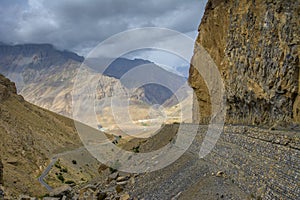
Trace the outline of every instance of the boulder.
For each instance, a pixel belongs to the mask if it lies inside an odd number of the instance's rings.
[[[222,171],[218,171],[216,174],[217,177],[222,177],[224,174],[224,172]]]
[[[115,188],[117,193],[121,193],[124,189],[122,185],[117,185]]]
[[[122,182],[118,182],[115,184],[120,185],[125,185],[129,182],[127,181],[120,181]]]
[[[129,179],[129,177],[125,176],[121,176],[117,178],[116,181],[119,182],[125,181]]]
[[[51,197],[61,197],[65,195],[65,196],[69,196],[70,193],[72,189],[70,186],[66,185],[59,187],[52,190],[49,194]]]
[[[96,195],[97,200],[104,200],[107,196],[108,195],[104,192],[100,192],[97,194]]]
[[[116,172],[111,174],[108,176],[108,181],[116,180],[119,174],[120,173]]]
[[[120,200],[129,200],[130,199],[130,195],[127,193],[123,194],[120,198]]]
[[[19,198],[19,200],[37,200],[37,198],[28,196],[29,195],[20,195]]]

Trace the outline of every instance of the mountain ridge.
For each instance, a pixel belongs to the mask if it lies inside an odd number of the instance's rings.
[[[97,68],[103,63],[103,60],[97,60],[89,59],[85,62],[84,58],[72,52],[56,50],[52,44],[22,44],[18,45],[0,45],[0,72],[15,82],[18,90],[24,97],[28,101],[42,107],[67,116],[72,116],[72,110],[71,106],[72,102],[71,95],[77,72],[82,64],[86,64],[97,72]],[[132,60],[125,58],[117,58],[111,63],[103,73],[101,77],[107,81],[106,87],[99,91],[99,97],[110,97],[110,93],[104,93],[112,90],[111,83],[116,83],[125,89],[127,85],[119,81],[123,75],[137,66],[146,64],[150,67],[166,75],[165,79],[176,80],[173,82],[179,86],[187,80],[161,68],[152,62],[141,59],[136,59]],[[172,92],[161,86],[153,84],[149,84],[140,88],[135,95],[133,90],[129,93],[139,100],[152,104],[162,104],[172,96]]]
[[[82,145],[76,131],[72,120],[43,109],[31,104],[27,102],[20,96],[16,92],[15,84],[0,74],[0,88],[4,88],[4,92],[0,92],[0,133],[1,139],[0,143],[1,159],[3,163],[4,169],[3,175],[5,191],[6,194],[17,194],[24,193],[32,195],[41,195],[47,193],[36,178],[47,163],[52,154],[63,149],[71,149],[76,148]]]

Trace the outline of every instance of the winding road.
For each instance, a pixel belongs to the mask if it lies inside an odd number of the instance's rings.
[[[48,174],[52,168],[52,167],[55,163],[57,161],[57,157],[53,157],[51,160],[50,164],[49,164],[43,172],[38,178],[38,181],[49,191],[53,190],[51,189],[53,188],[49,186],[44,180],[44,179]]]
[[[79,151],[81,151],[85,149],[85,147],[79,147],[79,148],[69,151],[68,151],[54,155],[51,159],[50,163],[49,164],[45,169],[42,174],[38,177],[38,180],[42,186],[43,185],[48,191],[51,191],[52,189],[53,188],[49,186],[44,180],[44,179],[48,174],[52,168],[54,164],[55,164],[59,157],[67,154],[73,153]]]

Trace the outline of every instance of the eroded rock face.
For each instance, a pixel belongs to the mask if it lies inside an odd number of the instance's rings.
[[[196,42],[195,55],[193,56],[192,65],[197,60],[199,53],[197,49],[197,45],[202,45],[211,56],[215,63],[218,67],[224,82],[226,92],[227,108],[227,123],[248,124],[264,125],[283,124],[300,121],[299,73],[300,39],[299,35],[300,19],[300,1],[283,0],[251,1],[242,0],[238,1],[229,0],[225,1],[215,0],[209,0],[207,4],[205,13],[199,28],[199,34]],[[199,121],[206,122],[210,115],[211,110],[210,105],[210,96],[203,80],[193,66],[191,65],[189,81],[196,94],[194,101],[198,99],[199,107],[195,107],[194,120]]]
[[[0,74],[0,101],[3,101],[7,99],[10,95],[11,94],[16,94],[16,89],[15,84],[8,79],[4,77],[4,76]]]

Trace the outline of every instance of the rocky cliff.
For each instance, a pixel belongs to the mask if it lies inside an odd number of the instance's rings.
[[[0,76],[0,102],[5,100],[11,96],[12,95],[16,95],[17,93],[16,89],[15,84],[8,79],[6,78],[1,75]]]
[[[232,0],[209,0],[201,23],[199,27],[199,34],[196,41],[195,48],[195,53],[193,57],[189,80],[190,84],[194,89],[196,94],[194,101],[198,100],[199,108],[195,106],[194,120],[204,122],[210,117],[211,108],[210,103],[210,96],[203,80],[199,75],[196,69],[197,66],[193,66],[199,58],[200,51],[198,47],[201,45],[210,55],[218,67],[224,83],[226,92],[227,108],[227,117],[226,121],[229,123],[259,125],[282,125],[300,121],[299,71],[300,19],[300,0],[270,0],[266,1],[260,0],[242,0],[238,1]]]
[[[195,89],[194,103],[194,121],[207,123],[211,116],[212,105],[209,93],[204,81],[206,77],[202,78],[197,71],[201,62],[201,51],[202,47],[207,51],[217,66],[225,86],[226,108],[226,122],[233,125],[226,126],[212,151],[204,160],[211,162],[216,170],[224,171],[241,189],[257,199],[299,199],[299,152],[299,132],[288,129],[295,127],[290,125],[299,123],[300,119],[299,69],[300,45],[299,29],[300,25],[300,0],[294,0],[213,0],[209,0],[200,26],[190,70],[189,83]],[[265,129],[265,127],[272,127],[276,129],[284,129],[284,131]],[[259,126],[265,126],[262,130]]]

